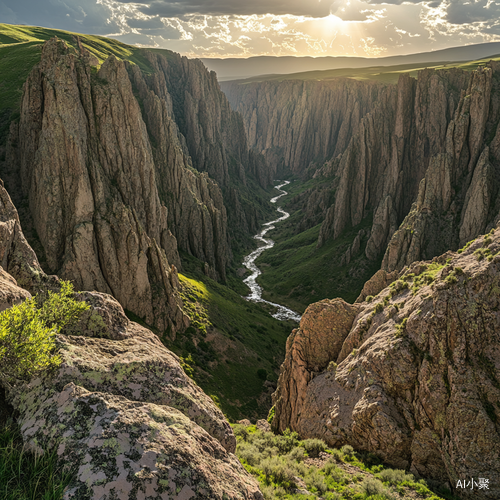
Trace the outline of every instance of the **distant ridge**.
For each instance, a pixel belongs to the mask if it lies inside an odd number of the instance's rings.
[[[244,59],[234,58],[221,59],[213,58],[201,58],[202,62],[211,70],[217,73],[219,81],[223,81],[249,78],[262,75],[296,73],[310,71],[346,68],[361,68],[375,66],[389,66],[403,64],[408,64],[442,62],[455,62],[479,59],[500,54],[500,42],[490,42],[419,53],[405,55],[376,58],[356,57],[302,57],[286,56],[282,57],[266,56],[252,57]]]

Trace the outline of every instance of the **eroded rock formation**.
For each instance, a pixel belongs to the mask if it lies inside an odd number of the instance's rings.
[[[212,400],[185,374],[177,357],[165,348],[156,335],[126,317],[120,304],[111,295],[95,292],[79,292],[74,297],[88,303],[90,308],[81,318],[78,324],[64,330],[57,336],[56,345],[62,361],[58,368],[26,383],[18,383],[7,390],[9,400],[16,411],[16,420],[27,448],[36,452],[55,452],[61,467],[75,474],[64,494],[64,500],[81,498],[102,500],[139,498],[164,499],[232,499],[263,500],[257,483],[245,470],[233,454],[236,442],[232,429]],[[16,271],[35,269],[47,281],[58,279],[46,277],[37,262],[18,225],[17,213],[0,185],[1,204],[0,208],[1,234],[10,236],[0,239],[0,254],[5,262]],[[0,266],[0,312],[32,296],[29,292],[18,286],[15,279]]]
[[[361,120],[372,108],[383,92],[384,86],[376,83],[363,83],[348,79],[337,79],[323,82],[294,80],[279,82],[258,82],[254,83],[222,82],[221,86],[233,108],[241,113],[246,128],[249,145],[265,156],[271,168],[275,171],[281,168],[289,169],[296,174],[303,174],[311,162],[321,162],[344,152],[353,134],[357,132]]]
[[[409,469],[417,475],[449,482],[453,488],[459,479],[466,477],[489,477],[491,486],[483,498],[496,499],[500,494],[500,322],[498,311],[500,303],[500,228],[493,233],[479,238],[460,253],[449,252],[431,262],[416,262],[402,272],[399,278],[368,302],[361,300],[353,307],[338,299],[314,304],[306,311],[299,329],[293,332],[287,343],[287,353],[275,395],[276,414],[272,424],[275,430],[282,431],[289,427],[305,437],[320,437],[334,447],[349,443],[357,449],[375,453],[394,467]],[[375,292],[382,281],[395,279],[385,274],[373,282]],[[457,494],[469,498],[476,498],[476,492],[458,489]],[[325,324],[325,308],[331,312]]]

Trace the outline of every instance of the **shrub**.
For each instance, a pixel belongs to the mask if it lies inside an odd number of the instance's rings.
[[[309,457],[315,458],[319,456],[319,453],[325,451],[326,445],[322,440],[318,439],[307,439],[303,441],[303,445]]]
[[[331,452],[332,457],[335,461],[339,462],[343,462],[344,456],[344,455],[341,450],[337,449],[333,449]]]
[[[376,304],[375,308],[375,312],[378,313],[382,312],[384,308],[384,305],[380,302]]]
[[[373,296],[372,295],[368,295],[365,299],[366,302],[369,303],[373,300]]]
[[[90,307],[87,303],[77,301],[72,298],[73,288],[70,282],[63,282],[60,293],[49,292],[45,295],[29,299],[0,313],[0,356],[2,362],[0,369],[0,379],[5,385],[10,386],[22,381],[26,381],[46,370],[57,367],[60,363],[60,357],[54,353],[55,347],[55,337],[63,328],[76,324],[82,313]]]
[[[244,443],[238,445],[238,455],[240,459],[244,459],[248,464],[254,466],[258,466],[262,459],[262,457],[258,449],[253,445]]]
[[[380,480],[372,478],[365,478],[359,485],[361,492],[367,497],[376,496],[379,498],[384,498],[389,500],[393,498],[392,494],[390,493]]]
[[[298,462],[301,462],[305,457],[305,453],[304,448],[300,447],[297,446],[290,451],[288,455],[289,458]]]
[[[323,493],[327,490],[327,486],[325,482],[324,476],[316,469],[312,469],[305,479],[306,486],[310,489],[315,489],[318,493]]]
[[[383,469],[378,475],[381,480],[392,485],[396,485],[402,482],[407,481],[413,481],[415,476],[408,474],[403,470]]]
[[[288,429],[286,429],[282,435],[273,436],[272,445],[276,447],[281,454],[285,454],[289,453],[292,449],[298,445],[299,441],[299,437],[297,433],[293,432]]]
[[[341,449],[341,451],[345,458],[351,459],[355,458],[355,453],[354,448],[350,445],[344,445]]]
[[[289,489],[296,485],[295,472],[292,467],[285,463],[277,457],[272,457],[261,462],[261,469],[267,480],[269,482],[273,481],[283,486],[284,488]]]
[[[257,370],[257,376],[262,380],[267,380],[267,375],[268,375],[266,370],[262,368],[261,368]]]

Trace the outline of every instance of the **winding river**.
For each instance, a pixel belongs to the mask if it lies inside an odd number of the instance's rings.
[[[252,274],[243,281],[250,289],[250,294],[246,297],[246,300],[268,304],[272,306],[278,310],[272,316],[279,320],[293,320],[299,322],[301,317],[298,313],[284,306],[262,299],[263,288],[256,281],[258,276],[263,272],[256,266],[255,261],[264,251],[273,247],[275,243],[272,239],[264,237],[267,233],[276,227],[275,224],[287,219],[291,215],[280,207],[277,207],[277,211],[282,215],[277,219],[263,224],[263,229],[253,238],[263,243],[257,249],[245,257],[242,263]],[[273,204],[288,193],[282,188],[290,183],[290,181],[284,181],[275,187],[281,194],[275,197],[270,200]]]

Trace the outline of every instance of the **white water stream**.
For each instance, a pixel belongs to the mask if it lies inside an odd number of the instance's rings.
[[[262,288],[256,281],[258,276],[263,272],[255,265],[255,261],[264,251],[273,247],[275,243],[272,239],[264,237],[268,232],[275,228],[275,224],[286,219],[291,215],[280,207],[277,207],[277,211],[283,215],[277,219],[264,224],[262,230],[253,238],[260,241],[262,245],[244,258],[243,264],[252,274],[243,281],[250,289],[251,293],[245,299],[254,302],[266,303],[277,309],[276,313],[271,315],[278,320],[293,320],[299,322],[301,318],[299,314],[284,306],[264,300],[262,297]],[[271,199],[271,203],[275,203],[282,197],[288,194],[282,187],[288,185],[291,181],[285,181],[275,187],[281,194]]]

